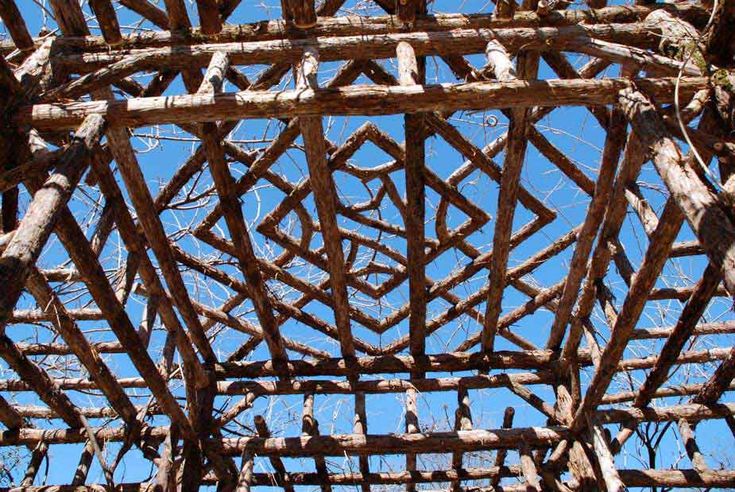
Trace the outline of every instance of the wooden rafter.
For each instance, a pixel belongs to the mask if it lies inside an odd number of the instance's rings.
[[[182,0],[49,1],[49,30],[36,35],[15,0],[0,0],[0,14],[9,36],[0,43],[0,217],[0,355],[10,372],[0,382],[0,446],[27,447],[13,477],[23,490],[68,489],[193,490],[210,485],[243,492],[274,485],[284,489],[400,485],[411,491],[430,483],[440,490],[624,490],[630,487],[735,488],[735,472],[714,467],[699,422],[722,419],[735,433],[735,408],[725,394],[735,389],[735,349],[722,343],[735,329],[731,318],[706,321],[735,291],[735,219],[732,214],[735,108],[730,2],[614,6],[595,0],[578,9],[554,0],[498,0],[488,13],[432,13],[424,0],[280,0],[280,18],[238,25],[241,0],[197,0],[194,10]],[[621,468],[616,455],[640,435],[640,426],[664,421],[689,461],[677,470]],[[54,462],[56,445],[79,443],[77,466],[59,484],[39,485],[44,461]],[[486,389],[506,412],[487,428],[471,418]],[[458,396],[452,430],[440,430],[436,393]],[[347,431],[327,413],[340,394],[355,399]],[[123,470],[146,461],[153,466],[150,483],[116,483]],[[275,413],[291,397],[301,418],[282,419]],[[664,306],[675,325],[662,327],[648,312]],[[696,284],[682,274],[682,261],[702,266]],[[178,152],[153,155],[162,144],[192,149],[176,164]],[[99,462],[106,484],[87,484],[94,460]],[[373,417],[376,407],[399,427],[391,433]],[[699,380],[685,379],[694,363],[703,368]],[[426,467],[439,454],[449,459],[441,466]],[[636,356],[632,344],[656,348]],[[507,405],[514,400],[528,406],[528,412]],[[599,159],[578,146],[601,149]],[[497,200],[487,200],[489,186],[498,190]],[[120,449],[112,460],[104,445]]]

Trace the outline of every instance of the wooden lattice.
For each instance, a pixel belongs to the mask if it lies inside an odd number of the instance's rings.
[[[0,15],[9,36],[0,47],[1,164],[0,355],[5,363],[0,383],[0,443],[7,486],[31,490],[141,489],[196,490],[202,485],[243,492],[259,486],[331,490],[339,487],[471,490],[622,490],[628,487],[735,488],[735,471],[716,457],[728,454],[735,428],[735,404],[726,403],[735,375],[731,300],[735,293],[735,151],[732,89],[735,82],[735,1],[608,4],[603,0],[574,5],[564,0],[495,0],[486,4],[413,0],[283,0],[278,6],[242,0],[165,0],[161,6],[146,0],[49,0],[48,6],[0,0]],[[666,423],[658,437],[678,458],[663,459],[647,433],[655,423]],[[648,461],[627,460],[633,442],[648,446]],[[297,408],[272,411],[279,401]]]

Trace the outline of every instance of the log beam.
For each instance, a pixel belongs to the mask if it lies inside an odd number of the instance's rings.
[[[282,91],[277,93],[254,91],[218,94],[213,96],[186,95],[163,97],[135,98],[123,101],[104,101],[50,104],[41,104],[19,107],[13,122],[20,125],[31,125],[41,130],[73,128],[89,115],[98,114],[125,126],[136,127],[154,124],[218,121],[258,118],[290,118],[296,116],[341,115],[374,115],[429,111],[450,111],[533,107],[541,104],[549,106],[600,105],[616,103],[618,92],[633,85],[629,79],[593,79],[498,82],[480,82],[461,84],[414,86],[354,86],[338,89],[326,88]],[[676,80],[671,78],[635,79],[635,86],[661,103],[672,102]],[[700,77],[684,77],[679,84],[679,97],[683,100],[708,86],[710,80]]]

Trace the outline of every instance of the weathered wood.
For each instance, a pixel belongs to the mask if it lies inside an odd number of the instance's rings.
[[[169,29],[169,19],[167,13],[151,3],[147,0],[120,0],[120,4],[137,13],[150,21],[155,25],[162,29]]]
[[[625,492],[627,490],[615,466],[614,458],[610,450],[603,431],[599,426],[592,425],[589,431],[591,435],[592,446],[596,456],[606,488],[607,492]]]
[[[617,102],[617,92],[631,86],[629,79],[578,80],[517,81],[508,83],[482,82],[452,85],[437,85],[401,87],[357,86],[341,89],[324,88],[266,93],[251,91],[231,94],[227,93],[212,96],[186,95],[165,97],[137,98],[119,102],[107,101],[47,105],[43,104],[20,107],[13,120],[18,124],[30,124],[40,129],[55,129],[72,128],[90,114],[99,114],[121,125],[132,127],[168,123],[182,123],[270,117],[277,118],[331,114],[336,115],[373,115],[409,112],[532,107],[541,104],[549,106],[588,105],[611,104]],[[670,78],[636,80],[635,86],[661,103],[672,102],[675,80]],[[707,78],[685,77],[679,84],[680,98],[685,99],[708,85]]]
[[[666,130],[652,103],[642,93],[628,90],[620,93],[620,102],[633,127],[640,135],[641,143],[650,154],[657,170],[694,231],[711,261],[720,268],[723,281],[730,295],[735,297],[735,251],[731,248],[735,240],[735,227],[723,207],[721,200],[708,189],[691,165],[684,160],[678,147]]]
[[[34,389],[40,399],[56,412],[70,427],[78,429],[83,427],[81,418],[76,407],[67,396],[52,380],[46,371],[40,368],[19,351],[11,339],[3,333],[0,337],[0,355],[10,367]]]
[[[417,392],[413,389],[408,389],[405,395],[405,432],[408,434],[415,434],[421,432],[418,415]],[[410,474],[416,471],[417,461],[417,457],[415,453],[407,452],[405,457],[406,469]],[[410,483],[406,487],[408,492],[416,491],[414,484]]]
[[[404,33],[402,29],[378,28],[379,33],[347,31],[345,35],[298,39],[268,39],[261,41],[239,41],[206,43],[167,47],[150,47],[61,55],[56,60],[61,68],[78,73],[89,73],[125,59],[134,59],[140,69],[184,69],[188,67],[205,67],[213,54],[219,51],[227,52],[234,64],[271,63],[281,61],[298,62],[301,52],[310,47],[319,51],[323,61],[352,60],[364,50],[374,59],[394,57],[397,44],[404,42],[411,44],[417,55],[464,55],[484,52],[488,42],[495,40],[511,52],[526,49],[586,50],[591,38],[599,42],[594,51],[621,61],[636,57],[649,66],[671,70],[682,65],[678,62],[672,61],[661,55],[654,55],[640,49],[626,48],[622,45],[644,48],[653,46],[657,39],[651,28],[643,23],[626,24],[598,24],[552,27],[482,28],[414,32]]]
[[[673,202],[668,201],[659,224],[652,236],[641,267],[634,278],[612,330],[610,340],[601,355],[600,365],[597,369],[581,404],[576,413],[572,428],[579,428],[584,422],[585,414],[599,403],[613,377],[617,363],[621,358],[630,338],[630,334],[641,315],[647,298],[646,293],[650,291],[658,277],[668,256],[668,251],[677,235],[682,223],[682,213]]]
[[[74,139],[62,154],[53,174],[46,180],[41,188],[36,192],[25,216],[0,258],[0,281],[5,286],[0,297],[0,324],[7,321],[21,294],[23,286],[32,266],[38,258],[52,231],[62,209],[68,201],[86,169],[89,165],[92,149],[101,136],[105,125],[104,119],[98,115],[89,115],[75,134]]]
[[[111,46],[119,45],[123,41],[116,13],[110,0],[90,0],[90,5],[97,19],[105,41]]]
[[[293,492],[294,488],[291,484],[283,462],[279,456],[273,455],[268,458],[275,472],[274,477],[275,483],[283,487],[286,492]],[[264,440],[269,439],[271,435],[264,418],[260,415],[256,415],[254,418],[254,423],[259,437]],[[253,449],[254,454],[262,454],[254,450]],[[251,448],[250,446],[246,446],[245,449]],[[310,436],[305,439],[309,439],[313,436]]]
[[[0,354],[19,375],[0,381],[0,391],[27,393],[0,400],[1,445],[35,447],[23,485],[30,490],[41,455],[54,443],[85,443],[76,477],[58,489],[195,489],[212,484],[225,491],[276,485],[292,491],[298,486],[358,486],[366,492],[376,485],[433,483],[454,490],[622,490],[626,487],[726,487],[735,482],[731,472],[709,470],[693,438],[700,420],[723,419],[733,428],[735,406],[715,402],[735,385],[735,348],[682,349],[693,336],[712,335],[715,342],[735,330],[730,321],[697,325],[711,299],[727,292],[718,284],[730,266],[731,177],[735,151],[729,69],[732,47],[723,27],[733,8],[707,5],[638,5],[577,10],[555,0],[498,0],[494,13],[428,15],[424,0],[375,0],[388,16],[333,17],[344,1],[281,0],[283,20],[224,26],[240,0],[197,0],[200,28],[194,28],[184,0],[164,0],[165,12],[146,0],[120,0],[162,31],[140,27],[123,36],[110,0],[91,0],[102,36],[91,36],[80,4],[74,0],[50,0],[60,34],[31,39],[14,4],[0,0],[0,17],[10,16],[21,44],[0,43],[4,136],[0,141],[3,230],[0,254],[13,253],[33,222],[17,184],[36,192],[68,152],[70,132],[91,117],[109,120],[106,142],[87,150],[93,169],[85,183],[92,224],[84,230],[71,214],[87,212],[68,200],[74,183],[53,208],[21,277],[39,307],[5,308],[6,346]],[[640,422],[675,422],[694,470],[616,470],[613,455]],[[546,419],[544,427],[473,431],[468,392],[487,387],[518,396]],[[568,105],[592,114],[593,135],[606,138],[600,165],[590,169],[543,127],[542,118]],[[528,140],[588,207],[570,223],[556,192],[544,196],[534,183],[519,183]],[[158,163],[137,158],[131,138],[193,142],[191,155],[154,197],[150,180]],[[239,418],[267,398],[304,395],[301,433],[272,436],[261,416],[255,419],[254,432]],[[368,432],[366,394],[406,394],[405,433]],[[320,434],[313,404],[320,394],[355,397],[353,434]],[[371,120],[334,143],[324,117],[396,115],[405,118],[404,146]],[[666,259],[704,254],[710,265],[698,285],[659,286]],[[454,432],[434,432],[429,420],[419,425],[417,399],[434,406],[433,392],[457,391]],[[124,463],[142,425],[140,449],[158,470],[149,484],[112,484],[114,468]],[[648,301],[674,301],[667,305],[681,315],[675,326],[638,325]],[[672,367],[725,361],[704,383],[677,384]],[[228,141],[243,120],[279,117],[259,141]],[[427,169],[429,138],[467,160],[456,167]],[[678,156],[674,138],[687,140],[707,162],[716,155],[723,186],[696,162]],[[239,201],[259,201],[263,189],[277,205],[257,219],[258,245]],[[637,180],[649,156],[671,194],[658,217],[657,187]],[[552,314],[545,350],[528,333],[542,307]],[[406,470],[370,472],[369,461],[386,454],[404,455]],[[52,231],[67,251],[47,256],[56,266],[36,266],[44,240]],[[500,188],[498,206],[479,203],[468,187],[487,182]],[[318,57],[324,62],[346,60],[327,87],[319,88]],[[431,55],[447,66],[434,71],[438,83],[453,75],[462,83],[427,85],[424,64]],[[388,156],[386,163],[366,168],[354,162],[370,144]],[[367,187],[370,198],[357,204],[341,187],[343,175]],[[469,455],[495,449],[496,467],[465,469]],[[447,470],[420,470],[417,455],[452,456]],[[654,345],[665,337],[662,351],[638,356],[625,352],[631,339]],[[606,394],[617,374],[643,382],[642,388]],[[130,377],[116,377],[102,355],[132,361]],[[84,486],[94,452],[108,484]],[[149,134],[129,129],[170,123],[187,135]],[[464,327],[465,318],[478,326],[442,348],[438,337]],[[566,263],[552,285],[537,285],[532,276]],[[685,218],[693,225],[698,240],[673,243]],[[500,135],[482,149],[467,131],[478,122],[477,131]],[[100,445],[105,441],[122,443],[117,458],[108,466]],[[540,56],[563,80],[536,80]],[[509,119],[509,131],[500,131],[492,114],[478,115],[474,111],[500,110]],[[462,260],[448,272],[430,273],[455,251]],[[641,259],[630,243],[642,226],[647,250]],[[360,466],[330,474],[333,456]],[[522,296],[513,307],[502,303],[506,285]],[[75,407],[76,393],[92,395],[97,406]],[[591,61],[577,70],[566,53],[581,54]],[[274,63],[251,81],[248,65]],[[671,406],[662,399],[690,395],[692,403]],[[474,55],[485,51],[488,62],[483,70],[473,67]],[[610,329],[592,324],[597,303]],[[294,157],[305,176],[280,169]],[[614,298],[618,276],[627,292],[621,304]],[[283,90],[287,73],[294,67],[295,90]],[[627,116],[633,123],[619,167]],[[602,70],[622,64],[621,77],[612,79]],[[377,62],[395,58],[397,77]],[[305,472],[298,457],[314,460],[315,471]],[[632,91],[645,100],[629,103],[619,97]],[[426,201],[432,207],[431,230],[425,230]],[[268,459],[276,473],[259,470],[259,459]],[[495,220],[492,250],[483,237]],[[607,432],[618,423],[623,429],[611,443]],[[508,451],[518,453],[518,464],[505,466]],[[225,78],[241,92],[222,93]],[[550,236],[559,219],[570,226]],[[510,267],[510,250],[524,257]],[[638,217],[625,229],[628,208]],[[155,72],[146,87],[140,80],[147,71]],[[717,229],[721,246],[707,244]],[[503,168],[492,160],[505,150]],[[507,341],[518,349],[494,350]],[[163,225],[179,219],[179,231]],[[362,76],[369,84],[348,86]],[[510,428],[512,408],[502,424]]]
[[[692,469],[669,470],[650,470],[621,469],[618,474],[628,487],[658,487],[685,488],[697,487],[710,488],[731,488],[735,483],[735,473],[729,470],[711,471],[701,474]],[[358,473],[330,474],[330,482],[334,484],[347,485],[363,485],[367,482],[381,484],[405,483],[412,478],[404,472],[382,472],[363,476]],[[106,485],[92,484],[81,488],[66,486],[43,486],[23,488],[0,488],[1,492],[50,492],[99,492],[110,490]],[[462,478],[479,480],[496,477],[517,477],[521,471],[516,465],[498,470],[494,468],[475,468],[462,471]],[[437,482],[448,481],[458,476],[451,471],[441,471],[421,472],[416,479],[422,482]],[[313,473],[291,474],[294,484],[305,485],[319,485],[318,476]],[[150,485],[145,483],[124,483],[117,486],[114,490],[122,492],[141,492],[151,490]],[[269,474],[253,474],[253,484],[268,486],[271,482]],[[522,492],[526,490],[524,485],[519,486],[504,486],[502,490],[510,492]],[[479,492],[491,492],[496,489],[477,487],[472,489]],[[203,478],[206,484],[214,484],[211,476]]]
[[[39,470],[41,464],[44,459],[47,459],[48,446],[44,443],[39,443],[33,450],[24,476],[20,484],[23,487],[28,487],[32,485]]]
[[[538,478],[538,473],[530,448],[527,444],[522,443],[519,450],[521,467],[527,492],[538,492],[542,489]]]
[[[141,425],[137,419],[137,411],[110,369],[93,347],[89,343],[82,332],[76,324],[69,316],[63,303],[53,291],[38,271],[34,269],[28,276],[27,287],[40,307],[51,314],[58,332],[103,391],[109,402],[116,412],[130,428],[132,433],[138,433]]]
[[[356,389],[354,396],[354,408],[353,433],[359,435],[366,435],[368,430],[368,425],[366,411],[366,402],[365,393]],[[359,456],[359,469],[362,476],[367,476],[370,474],[369,465],[369,461],[367,456]],[[362,492],[370,492],[370,485],[367,483],[363,483],[361,487]]]
[[[552,445],[570,436],[569,431],[562,427],[529,427],[527,428],[474,430],[468,431],[381,435],[334,434],[329,436],[276,438],[268,437],[254,437],[210,439],[206,445],[215,452],[230,456],[242,454],[243,449],[248,448],[255,454],[266,457],[285,457],[308,456],[319,453],[330,456],[353,455],[404,454],[408,451],[423,453],[441,451],[446,452],[497,449],[514,449],[522,439],[531,447],[543,447]],[[50,444],[84,442],[86,438],[86,431],[77,429],[47,430],[24,428],[17,431],[3,431],[0,435],[0,446],[23,444],[33,444],[43,440]],[[94,430],[99,439],[111,441],[124,440],[125,429],[109,427]],[[168,431],[168,427],[156,427],[149,430],[150,439],[162,439]]]
[[[197,8],[200,20],[201,32],[206,35],[218,34],[222,29],[223,23],[218,6],[217,0],[196,0]]]
[[[576,300],[579,293],[579,289],[586,272],[588,260],[597,231],[602,222],[607,205],[613,190],[614,177],[625,133],[624,123],[620,112],[613,111],[600,166],[600,172],[594,188],[594,194],[584,221],[582,229],[579,233],[567,276],[547,342],[547,348],[556,348],[560,345]]]
[[[85,484],[91,466],[94,453],[93,444],[89,441],[87,441],[80,455],[78,464],[76,468],[70,485],[75,486],[80,486]]]
[[[483,352],[493,353],[495,336],[498,330],[498,321],[500,317],[503,293],[506,285],[506,272],[510,251],[510,243],[521,173],[528,141],[525,136],[527,122],[529,113],[525,107],[511,110],[503,170],[497,202],[497,210],[493,240],[493,253],[488,280],[490,288],[487,293],[487,301],[481,341]],[[501,44],[492,40],[486,49],[488,65],[500,82],[513,82],[516,77],[508,55]]]
[[[314,0],[287,0],[289,13],[293,18],[295,26],[300,29],[310,29],[317,25],[317,15]]]
[[[237,485],[236,492],[250,492],[251,488],[251,483],[253,479],[253,456],[248,450],[244,450],[242,457],[242,466]]]
[[[314,416],[314,393],[304,393],[304,399],[302,417],[302,435],[309,436],[319,436],[319,425]],[[318,455],[314,457],[317,473],[320,478],[321,489],[328,492],[332,490],[328,480],[328,470],[324,457]]]
[[[714,291],[721,281],[716,267],[709,265],[708,266],[683,310],[676,325],[660,351],[659,359],[638,391],[634,404],[638,407],[642,407],[648,404],[656,389],[660,387],[665,381],[672,364],[694,331],[697,322],[702,316],[712,297]]]
[[[458,406],[455,412],[454,430],[472,430],[472,420],[469,394],[465,385],[459,385],[457,391]],[[455,452],[452,456],[452,469],[458,472],[463,468],[463,453],[459,452]],[[461,482],[457,480],[452,481],[451,490],[456,491],[460,490]],[[496,461],[496,466],[499,468],[503,466],[503,462],[498,465]]]
[[[287,360],[287,355],[273,313],[255,253],[236,190],[235,181],[229,171],[221,141],[217,137],[217,126],[213,123],[205,123],[202,128],[204,148],[226,222],[236,250],[240,268],[249,285],[249,294],[254,305],[267,344],[273,358],[277,362]],[[220,53],[214,55],[198,93],[207,94],[219,92],[229,61],[226,54]]]
[[[518,11],[512,19],[500,19],[490,13],[457,14],[453,13],[437,13],[416,19],[412,30],[416,32],[427,31],[445,31],[459,29],[496,29],[534,27],[556,27],[577,25],[634,23],[644,21],[652,11],[665,11],[700,27],[707,23],[709,12],[697,4],[671,4],[659,3],[651,6],[633,5],[613,6],[592,10],[574,9],[556,10],[545,16],[540,16],[534,11]],[[122,0],[121,4],[137,13],[163,30],[123,36],[123,46],[128,48],[191,44],[218,41],[242,42],[281,38],[293,32],[284,20],[275,20],[245,24],[226,25],[216,36],[205,35],[197,28],[185,31],[168,31],[168,15],[146,0]],[[393,16],[379,15],[364,17],[350,16],[332,17],[337,9],[331,8],[318,13],[317,23],[309,32],[316,36],[338,36],[352,34],[376,34],[405,31],[404,25]],[[76,37],[69,36],[56,41],[60,47],[78,48],[90,51],[104,51],[107,45],[103,37],[97,36]],[[0,51],[6,52],[10,49],[6,43],[0,43]],[[326,1],[317,11],[328,7]],[[38,44],[40,39],[33,41]]]
[[[217,359],[205,335],[199,319],[194,310],[184,282],[174,260],[168,240],[159,217],[155,210],[153,200],[133,148],[129,140],[127,132],[123,127],[117,125],[108,129],[107,136],[111,150],[122,176],[148,241],[158,260],[167,284],[170,290],[174,301],[189,330],[190,335],[204,359],[211,362]],[[108,99],[111,95],[108,89],[102,96]]]
[[[341,234],[337,223],[336,192],[335,185],[326,160],[326,146],[321,116],[306,116],[299,119],[310,176],[310,181],[320,223],[329,268],[331,291],[334,302],[334,315],[339,336],[340,347],[344,356],[349,357],[355,354],[353,338],[348,314],[349,302],[344,269],[344,255]],[[299,65],[295,67],[296,77],[296,92],[300,93],[317,90],[317,75],[319,56],[315,50],[309,49],[305,52]]]
[[[512,428],[515,411],[513,407],[507,407],[505,410],[503,415],[502,428],[507,429]],[[507,451],[503,449],[499,449],[496,453],[494,464],[495,467],[500,469],[500,468],[504,467],[505,461],[507,455]],[[497,487],[500,482],[500,475],[492,478],[492,483],[493,487]]]
[[[63,34],[68,35],[81,36],[85,36],[90,34],[83,12],[79,4],[73,0],[51,0],[50,3],[57,23]]]
[[[183,433],[192,430],[181,408],[177,403],[140,340],[123,307],[117,299],[100,265],[80,227],[67,207],[63,206],[60,210],[55,232],[85,279],[89,293],[105,316],[116,335],[125,348],[131,360],[138,371],[149,383],[151,391],[167,414],[181,427]],[[40,180],[28,179],[26,184],[32,192],[40,189],[43,184]]]
[[[32,51],[35,47],[34,42],[14,0],[0,0],[0,16],[3,22],[11,36],[13,42],[18,49],[24,51]]]
[[[412,355],[422,355],[425,350],[426,298],[425,265],[425,236],[424,232],[425,210],[424,174],[425,162],[424,117],[419,113],[404,115],[405,137],[405,155],[404,164],[406,179],[406,210],[405,219],[409,288],[410,315],[409,319],[410,347]],[[399,81],[400,85],[409,86],[422,83],[417,60],[413,49],[409,43],[399,43],[397,50]]]

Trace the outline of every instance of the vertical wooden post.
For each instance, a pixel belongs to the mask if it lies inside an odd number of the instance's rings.
[[[469,394],[465,386],[461,385],[457,390],[458,407],[455,412],[455,416],[454,431],[466,431],[472,429],[472,418]],[[463,452],[454,452],[452,458],[452,467],[459,475],[463,468]],[[451,487],[454,492],[461,490],[461,480],[452,481]]]
[[[366,435],[368,430],[367,423],[365,393],[361,391],[356,391],[354,396],[355,408],[353,431],[356,435]],[[359,455],[359,463],[360,473],[362,477],[361,488],[362,492],[370,492],[369,477],[369,456]]]
[[[306,436],[319,436],[319,427],[318,422],[314,416],[314,393],[305,393],[304,397],[302,419],[302,434]],[[332,489],[328,481],[328,471],[324,456],[318,454],[314,456],[315,465],[320,481],[320,485],[323,492],[330,492]]]
[[[405,395],[406,399],[405,408],[405,427],[406,433],[410,434],[419,433],[420,429],[418,417],[417,398],[417,393],[415,389],[408,389]],[[409,474],[411,474],[416,471],[417,457],[415,453],[406,452],[406,469]],[[416,490],[415,483],[411,482],[406,484],[406,489],[408,492],[412,492]]]
[[[241,469],[236,490],[236,492],[250,492],[252,479],[254,462],[252,453],[246,448],[243,452]]]
[[[425,212],[424,172],[425,162],[424,116],[419,113],[404,115],[405,137],[405,158],[404,165],[406,180],[406,202],[405,227],[406,231],[410,313],[409,317],[410,351],[413,356],[422,356],[425,352],[426,304],[425,253],[425,234],[424,230]],[[418,63],[413,49],[410,44],[401,41],[397,47],[399,83],[404,86],[420,84],[420,77]]]
[[[502,428],[507,429],[512,428],[515,411],[513,407],[507,407],[504,412]],[[499,469],[504,466],[507,454],[507,450],[503,449],[497,449],[495,458],[494,465]],[[491,480],[492,487],[497,488],[500,483],[501,475],[500,473]]]

